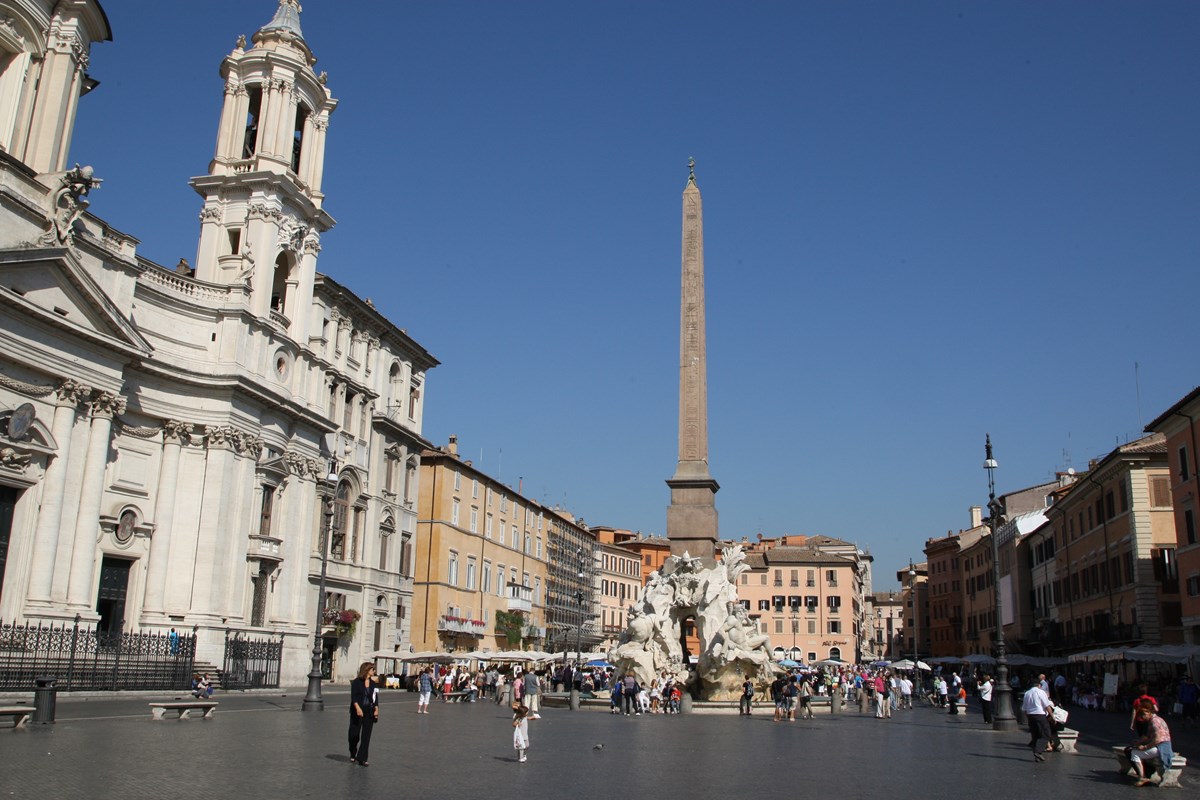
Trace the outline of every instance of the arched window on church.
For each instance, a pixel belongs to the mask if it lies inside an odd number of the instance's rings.
[[[308,108],[301,104],[297,106],[293,139],[291,166],[293,172],[299,174],[305,126],[310,113]]]
[[[280,253],[276,260],[272,283],[271,310],[286,316],[287,311],[289,280],[291,276],[291,261],[287,253]]]
[[[253,157],[257,150],[259,127],[259,119],[261,111],[262,97],[262,90],[261,85],[251,85],[246,87],[248,95],[248,107],[242,154],[242,159],[248,159]]]

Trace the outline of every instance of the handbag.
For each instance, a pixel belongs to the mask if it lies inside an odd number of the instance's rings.
[[[1172,710],[1172,714],[1177,716],[1183,714],[1183,705],[1180,701],[1173,704]]]
[[[1056,723],[1065,725],[1069,717],[1067,710],[1061,707],[1055,706],[1052,710],[1052,717]]]

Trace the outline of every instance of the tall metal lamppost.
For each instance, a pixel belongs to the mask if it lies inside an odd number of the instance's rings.
[[[324,520],[321,539],[321,569],[318,587],[317,610],[311,668],[308,678],[307,692],[302,703],[302,711],[322,711],[324,707],[322,695],[322,630],[324,621],[326,585],[329,543],[334,512],[334,494],[337,478],[336,474],[331,472],[320,486],[324,500]]]
[[[920,608],[917,596],[916,581],[917,572],[911,558],[908,572],[910,580],[910,600],[913,610],[914,644],[914,668],[919,676],[919,649],[920,643],[919,630],[919,624]]]
[[[586,574],[585,570],[586,564],[584,547],[577,547],[577,555],[578,565],[577,576],[579,587],[574,594],[577,607],[578,617],[576,643],[577,659],[577,667],[582,665],[581,643],[582,631],[585,619],[584,608],[584,596],[583,584]]]
[[[989,433],[986,438],[984,469],[988,472],[989,494],[989,527],[992,544],[995,629],[996,673],[994,696],[993,731],[1016,731],[1017,724],[1012,705],[1012,691],[1008,681],[1008,664],[1006,659],[1002,615],[1002,599],[1000,589],[999,544],[996,530],[1002,521],[1001,506],[995,495],[994,473],[998,465],[993,456]]]

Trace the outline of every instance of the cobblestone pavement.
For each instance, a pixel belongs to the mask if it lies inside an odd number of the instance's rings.
[[[1024,732],[1000,735],[983,726],[977,713],[955,719],[931,707],[899,712],[889,721],[852,711],[793,723],[773,723],[765,708],[748,718],[733,715],[615,716],[548,708],[532,723],[529,762],[517,764],[511,744],[510,716],[493,702],[433,704],[430,715],[415,715],[415,694],[385,693],[368,769],[349,764],[346,746],[347,692],[327,690],[324,713],[299,712],[302,693],[224,696],[214,719],[152,722],[146,704],[152,697],[80,700],[59,698],[57,724],[12,731],[0,726],[0,798],[256,798],[488,798],[494,800],[637,798],[664,791],[702,798],[778,797],[785,793],[831,793],[854,800],[887,796],[960,799],[968,792],[986,793],[989,800],[1046,796],[1128,797],[1130,781],[1118,778],[1108,747],[1126,740],[1127,717],[1073,710],[1072,726],[1082,730],[1080,754],[1049,754],[1047,763],[1034,764]],[[1177,751],[1200,754],[1200,735],[1195,728],[1175,734]],[[1193,796],[1200,778],[1185,773],[1181,797]]]

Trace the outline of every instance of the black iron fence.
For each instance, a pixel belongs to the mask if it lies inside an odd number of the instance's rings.
[[[175,633],[112,632],[81,626],[78,614],[73,623],[51,624],[19,624],[0,620],[0,691],[24,691],[33,689],[35,678],[47,676],[56,678],[59,691],[176,690],[190,688],[196,649],[196,628],[186,635]]]
[[[225,689],[279,688],[280,676],[284,637],[281,633],[278,637],[250,638],[243,633],[226,629],[223,666],[220,685]]]

